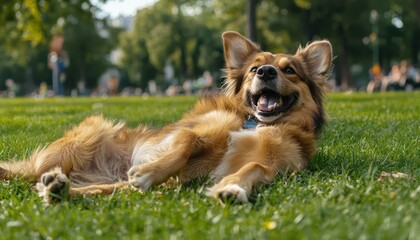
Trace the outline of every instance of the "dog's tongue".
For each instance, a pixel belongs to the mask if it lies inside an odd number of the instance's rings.
[[[258,110],[263,111],[271,111],[276,107],[282,103],[280,103],[281,99],[279,97],[275,96],[269,96],[261,95],[258,101]]]

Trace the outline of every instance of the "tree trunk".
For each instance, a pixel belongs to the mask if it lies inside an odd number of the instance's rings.
[[[416,26],[416,29],[414,29],[411,41],[411,46],[412,44],[411,51],[412,49],[411,54],[412,64],[416,66],[419,62],[418,63],[419,46],[418,42],[420,37],[420,26]]]
[[[182,41],[180,47],[181,66],[181,70],[180,83],[183,83],[187,77],[188,76],[188,72],[187,55],[186,45],[186,41]],[[181,36],[180,39],[182,39],[185,37]]]
[[[314,38],[317,34],[316,24],[312,22],[311,17],[312,10],[305,10],[304,13],[304,25],[307,38],[306,40],[308,40],[305,42],[309,42],[314,40]]]
[[[97,86],[97,82],[95,81],[91,81],[91,80],[87,78],[86,63],[86,56],[84,50],[81,54],[79,61],[79,77],[77,82],[76,81],[76,85],[79,81],[85,83],[88,88],[93,88]]]
[[[189,70],[188,72],[187,55],[187,48],[186,44],[187,44],[186,38],[184,32],[184,24],[185,24],[181,6],[182,5],[177,3],[177,7],[178,11],[177,15],[178,27],[178,34],[180,42],[179,46],[180,54],[180,65],[181,69],[180,74],[180,80],[179,78],[180,83],[183,83],[188,76]]]
[[[414,0],[414,3],[416,15],[416,23],[414,31],[412,37],[412,57],[411,55],[413,65],[417,66],[418,68],[417,64],[419,63],[419,59],[418,59],[420,48],[419,44],[420,32],[420,0]]]
[[[256,32],[256,8],[257,0],[247,0],[246,9],[247,20],[246,24],[246,28],[247,32],[246,31],[247,36],[251,41],[255,42],[257,41]]]
[[[34,86],[33,75],[32,67],[29,66],[29,63],[27,63],[27,67],[25,69],[25,82],[23,90],[24,95],[29,94],[34,90]]]
[[[339,86],[341,90],[345,91],[354,86],[353,81],[352,83],[350,68],[348,49],[349,49],[349,45],[347,41],[346,32],[343,25],[341,23],[339,27],[340,43],[341,41],[339,59],[338,57],[341,72],[339,73],[341,77],[341,85]]]

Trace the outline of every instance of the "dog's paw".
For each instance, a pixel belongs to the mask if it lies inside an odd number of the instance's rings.
[[[42,197],[45,205],[49,205],[52,202],[57,202],[63,200],[69,196],[70,182],[66,175],[62,173],[61,168],[55,168],[45,173],[41,176],[40,180],[36,185],[37,190],[40,197]]]
[[[141,191],[146,191],[150,189],[154,183],[153,178],[152,179],[153,175],[151,172],[144,171],[144,169],[140,166],[132,166],[128,172],[128,176],[129,184],[133,187]]]
[[[247,193],[245,189],[236,184],[227,184],[229,185],[221,186],[221,187],[217,185],[209,189],[207,193],[208,196],[213,197],[217,199],[223,204],[231,204],[229,203],[238,204],[243,204],[248,202]]]

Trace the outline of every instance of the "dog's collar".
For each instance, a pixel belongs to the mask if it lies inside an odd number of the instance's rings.
[[[244,129],[254,129],[260,126],[264,125],[256,118],[252,115],[251,114],[247,114],[244,121],[243,126]]]

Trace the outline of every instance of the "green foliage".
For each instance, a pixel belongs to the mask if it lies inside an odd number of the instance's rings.
[[[377,22],[379,28],[378,39],[381,64],[386,71],[392,61],[409,59],[414,63],[418,62],[419,44],[418,46],[420,14],[415,11],[414,1],[367,1],[359,0],[331,1],[324,0],[318,1],[296,0],[280,1],[264,0],[257,3],[257,42],[267,51],[293,53],[299,44],[303,45],[310,41],[327,38],[333,43],[335,55],[339,57],[335,61],[338,84],[345,88],[366,86],[368,78],[368,70],[372,65],[372,40],[369,38],[372,32],[372,24],[369,19],[372,9],[377,10],[379,16]],[[208,65],[213,61],[224,61],[218,57],[212,58],[213,54],[221,55],[220,35],[223,31],[232,30],[244,33],[246,19],[245,10],[246,1],[229,1],[225,0],[205,1],[171,1],[161,0],[151,7],[138,12],[134,31],[125,37],[137,40],[142,38],[141,42],[124,40],[121,45],[126,55],[122,66],[133,69],[129,75],[138,82],[143,75],[143,82],[151,79],[162,78],[163,68],[169,58],[175,67],[179,78],[196,77],[205,69],[217,71],[217,65]],[[364,79],[357,79],[351,68],[354,65],[363,70]],[[399,28],[392,22],[399,19],[403,22],[403,27]],[[140,59],[135,56],[147,56]],[[197,47],[205,50],[196,51]]]
[[[46,42],[44,35],[46,29],[42,22],[42,14],[48,11],[49,4],[44,2],[43,4],[27,0],[16,0],[14,1],[6,1],[2,3],[0,9],[2,14],[0,16],[0,22],[3,26],[0,30],[0,36],[10,55],[20,63],[26,63],[26,58],[33,52],[33,48],[41,44]],[[21,50],[15,48],[22,48]]]
[[[79,81],[85,82],[88,87],[95,87],[99,76],[111,65],[106,57],[117,44],[119,30],[110,27],[105,19],[98,19],[95,14],[100,11],[87,0],[77,0],[70,2],[61,0],[55,1],[13,0],[2,3],[0,7],[0,25],[5,26],[0,29],[0,73],[0,90],[4,87],[4,79],[12,78],[23,87],[24,93],[28,93],[33,90],[42,82],[46,82],[51,86],[51,71],[47,65],[47,58],[52,37],[57,34],[62,34],[65,40],[63,49],[68,53],[70,66],[67,70],[67,78],[66,85],[67,89],[74,88]],[[18,74],[23,70],[24,74]]]
[[[99,76],[104,73],[106,69],[112,66],[107,57],[117,44],[118,35],[121,30],[109,26],[106,19],[96,19],[93,5],[85,10],[80,6],[70,6],[65,9],[67,16],[64,20],[64,25],[62,29],[65,38],[64,47],[68,54],[70,63],[69,67],[66,71],[69,81],[66,85],[74,88],[79,81],[86,83],[87,87],[91,89],[96,87],[98,82]]]
[[[90,88],[96,87],[98,76],[110,65],[107,57],[112,49],[120,48],[124,55],[120,64],[123,71],[127,71],[131,83],[145,89],[149,80],[156,80],[161,86],[173,83],[181,84],[184,80],[198,78],[206,69],[218,76],[224,62],[220,35],[223,31],[232,30],[245,34],[246,18],[245,8],[247,1],[215,0],[210,1],[200,0],[159,0],[152,6],[139,10],[135,18],[132,31],[119,34],[119,30],[109,27],[106,20],[98,18],[97,14],[100,10],[88,0],[74,0],[70,2],[62,0],[52,1],[13,0],[1,2],[0,10],[0,88],[4,88],[4,79],[13,78],[29,91],[38,86],[41,81],[51,82],[51,73],[46,63],[50,39],[56,34],[64,34],[65,44],[70,60],[66,85],[67,89],[74,88],[77,82],[85,81]],[[386,73],[391,63],[406,59],[415,64],[419,63],[420,15],[420,0],[374,0],[370,1],[356,0],[331,1],[325,0],[286,0],[282,1],[259,0],[256,9],[257,42],[264,50],[293,53],[299,44],[303,45],[316,39],[329,39],[333,44],[335,56],[335,72],[338,85],[342,85],[343,89],[366,86],[368,79],[368,71],[373,62],[372,55],[374,45],[379,44],[379,59],[382,67]],[[372,10],[377,10],[378,41],[373,44],[372,32],[373,28],[370,16]],[[165,82],[164,69],[167,64],[173,65],[175,76]]]
[[[408,59],[414,64],[418,63],[419,55],[418,33],[420,29],[420,16],[420,10],[416,16],[415,7],[415,1],[372,1],[354,0],[334,1],[322,0],[316,1],[294,0],[286,1],[262,1],[259,8],[265,10],[258,13],[261,18],[257,19],[258,28],[262,33],[266,45],[271,46],[278,44],[284,44],[291,51],[297,43],[304,44],[309,41],[326,38],[331,41],[334,48],[334,52],[337,57],[335,61],[337,85],[342,85],[343,89],[350,87],[358,87],[357,80],[351,71],[351,65],[364,67],[365,79],[361,79],[366,86],[367,82],[368,70],[372,65],[372,39],[369,38],[373,30],[370,15],[372,10],[377,10],[378,14],[377,22],[379,31],[378,35],[380,64],[387,71],[391,62]],[[398,29],[392,22],[399,18],[405,25]],[[263,28],[268,25],[268,28]]]
[[[133,82],[138,82],[141,87],[145,88],[149,80],[153,79],[159,81],[164,81],[164,68],[167,64],[171,64],[175,71],[175,82],[182,83],[184,80],[201,76],[204,71],[218,72],[223,66],[223,59],[220,34],[219,30],[211,26],[205,17],[204,10],[194,5],[190,6],[186,3],[181,1],[166,1],[162,0],[150,7],[138,11],[134,22],[133,31],[122,35],[120,45],[124,53],[121,66],[128,69],[130,77]],[[172,82],[174,79],[167,79]],[[202,12],[200,14],[193,11]]]
[[[22,180],[4,181],[0,183],[0,239],[43,239],[47,238],[84,239],[102,238],[107,239],[325,239],[418,239],[420,232],[418,225],[420,218],[419,156],[420,116],[419,92],[407,93],[390,93],[373,95],[361,94],[330,94],[327,109],[331,118],[319,142],[319,150],[313,159],[311,168],[296,175],[279,176],[275,182],[259,188],[258,192],[252,195],[253,204],[223,207],[214,200],[204,196],[206,185],[200,180],[185,186],[159,186],[144,194],[133,191],[118,192],[110,196],[80,197],[68,202],[44,208],[41,201],[29,185]],[[130,128],[141,122],[158,127],[177,120],[192,106],[196,98],[192,97],[170,98],[80,98],[76,99],[62,98],[38,100],[26,99],[0,99],[0,159],[23,158],[39,145],[43,145],[61,136],[64,131],[87,116],[101,113],[112,120],[126,120]],[[410,178],[376,182],[382,171],[407,173]]]

